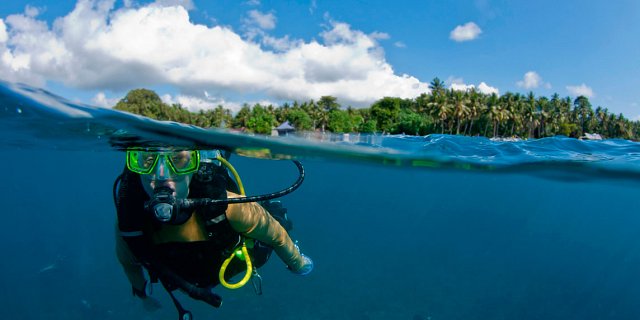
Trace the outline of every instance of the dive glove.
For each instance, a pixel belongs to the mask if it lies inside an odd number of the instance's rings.
[[[303,266],[300,269],[296,270],[290,270],[294,273],[303,276],[305,276],[311,273],[314,267],[314,264],[311,258],[301,253],[302,259],[303,257],[304,262]]]
[[[132,291],[133,295],[142,299],[146,298],[152,294],[152,285],[151,281],[147,280],[145,280],[144,286],[144,290],[137,289],[136,287],[132,286]]]

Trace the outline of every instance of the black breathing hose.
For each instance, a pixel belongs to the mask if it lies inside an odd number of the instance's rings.
[[[296,160],[291,160],[296,166],[299,172],[299,178],[290,186],[282,190],[272,193],[262,195],[242,197],[240,198],[216,199],[205,198],[185,199],[176,199],[180,207],[189,209],[204,206],[222,204],[239,203],[256,202],[274,199],[284,196],[294,191],[303,183],[305,176],[305,172],[301,163]]]

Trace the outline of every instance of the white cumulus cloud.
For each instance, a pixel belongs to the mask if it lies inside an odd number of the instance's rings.
[[[481,93],[488,94],[494,94],[499,95],[499,90],[496,88],[488,85],[484,82],[482,82],[478,85],[478,89]]]
[[[390,39],[390,35],[387,33],[381,32],[377,32],[377,31],[370,34],[368,35],[372,38],[378,40],[385,40]]]
[[[116,92],[133,88],[168,85],[186,93],[210,91],[221,97],[248,94],[261,95],[270,100],[316,99],[324,95],[336,96],[343,105],[364,106],[385,96],[412,98],[430,90],[427,84],[410,75],[394,73],[392,66],[385,60],[384,52],[376,40],[386,36],[382,33],[366,34],[340,22],[331,22],[320,35],[320,40],[305,41],[286,37],[279,39],[271,38],[272,45],[280,49],[275,51],[262,49],[261,45],[243,37],[227,27],[218,25],[210,26],[192,23],[185,5],[167,6],[154,4],[145,6],[114,9],[115,0],[79,0],[72,11],[49,26],[43,21],[25,14],[11,15],[0,21],[0,79],[42,86],[48,81],[55,81],[74,88]],[[161,1],[165,3],[192,3],[189,1]]]
[[[541,79],[540,75],[533,71],[528,71],[530,72],[525,73],[523,80],[517,82],[517,85],[524,88],[528,89],[533,88],[537,88],[540,84],[542,81],[542,77]]]
[[[34,17],[38,16],[41,12],[42,9],[28,5],[25,8],[25,15],[29,16],[30,17]]]
[[[452,83],[450,87],[452,90],[457,91],[467,91],[472,89],[476,87],[473,85],[469,85],[462,83]]]
[[[584,83],[580,85],[570,86],[566,86],[567,91],[571,94],[577,96],[584,96],[588,98],[591,98],[595,96],[595,95],[592,89],[585,84]]]
[[[223,97],[214,96],[205,91],[204,91],[202,96],[198,96],[189,94],[180,94],[173,96],[169,94],[164,94],[160,96],[161,100],[169,105],[178,104],[190,111],[195,112],[202,110],[208,110],[217,108],[220,105],[229,110],[234,114],[238,112],[242,107],[244,103],[246,103],[252,106],[258,103],[263,106],[276,105],[276,103],[267,100],[255,101],[243,101],[243,103],[228,100]]]
[[[98,92],[91,100],[91,102],[95,105],[101,107],[108,108],[112,107],[116,105],[120,99],[121,98],[108,98],[104,92]]]
[[[457,42],[461,42],[473,40],[477,38],[482,32],[479,26],[473,22],[468,22],[467,24],[461,25],[456,26],[450,33],[450,39],[451,39]]]
[[[8,39],[8,35],[7,33],[6,26],[3,19],[0,19],[0,44],[4,44]]]
[[[244,20],[246,24],[259,27],[259,28],[267,30],[274,29],[276,25],[276,16],[272,13],[263,13],[257,10],[252,10],[248,12],[248,18]]]
[[[187,10],[191,10],[195,9],[195,5],[193,4],[192,0],[156,0],[153,4],[163,7],[181,6]],[[131,6],[126,4],[128,4],[129,3],[125,3],[125,6]]]
[[[286,51],[292,48],[303,44],[303,42],[299,40],[294,40],[290,39],[288,35],[280,38],[274,37],[267,35],[263,35],[261,42],[262,44],[275,50],[275,51],[282,52]]]
[[[444,80],[445,84],[450,86],[453,84],[464,84],[464,79],[461,77],[449,76],[445,81]]]
[[[541,86],[546,87],[544,88],[549,88],[552,86],[548,83],[544,82],[542,78],[537,72],[533,71],[530,71],[525,73],[523,80],[519,81],[516,83],[518,87],[521,87],[526,89],[530,89],[537,88]]]
[[[478,92],[489,95],[494,93],[498,95],[500,91],[496,88],[488,85],[484,82],[482,82],[477,86],[470,84],[465,84],[463,78],[458,78],[451,76],[444,82],[449,85],[452,90],[459,91],[468,91],[472,89],[477,89]]]
[[[161,98],[165,103],[170,104],[179,104],[188,110],[193,111],[212,109],[216,108],[221,102],[224,106],[224,100],[218,100],[207,97],[204,98],[195,96],[187,95],[178,95],[174,97],[170,95],[166,94],[161,96]],[[231,109],[230,106],[225,105],[226,108]]]

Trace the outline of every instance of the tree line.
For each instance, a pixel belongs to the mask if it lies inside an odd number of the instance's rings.
[[[221,105],[207,111],[190,112],[179,104],[165,104],[154,91],[146,89],[133,89],[113,108],[160,120],[170,120],[208,128],[212,127],[238,129],[261,134],[269,134],[272,128],[287,120],[299,131],[327,131],[335,133],[379,133],[421,135],[435,133],[493,137],[539,138],[560,135],[571,137],[580,137],[587,133],[598,133],[604,138],[619,138],[636,140],[640,133],[640,122],[627,120],[621,113],[617,115],[600,106],[593,108],[588,98],[584,96],[562,98],[557,93],[549,97],[536,97],[531,91],[526,95],[508,92],[500,96],[496,94],[484,94],[473,88],[466,91],[448,90],[440,79],[436,78],[430,83],[431,92],[422,94],[414,99],[387,97],[380,99],[367,108],[342,107],[334,96],[324,96],[315,101],[285,103],[279,106],[256,104],[252,106],[245,103],[235,115]]]

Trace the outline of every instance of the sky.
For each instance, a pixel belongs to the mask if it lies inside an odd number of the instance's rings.
[[[195,0],[13,0],[0,3],[0,79],[42,87],[68,99],[103,107],[111,107],[131,89],[146,88],[156,91],[165,102],[180,104],[192,111],[213,108],[220,104],[236,112],[244,104],[316,100],[325,95],[335,96],[342,106],[365,107],[385,96],[412,98],[429,91],[428,84],[437,76],[456,91],[473,87],[484,93],[532,92],[537,96],[588,96],[594,108],[600,105],[636,121],[640,118],[640,0],[602,1],[565,1],[559,0],[517,1],[495,0],[424,1],[352,0],[333,1]]]

